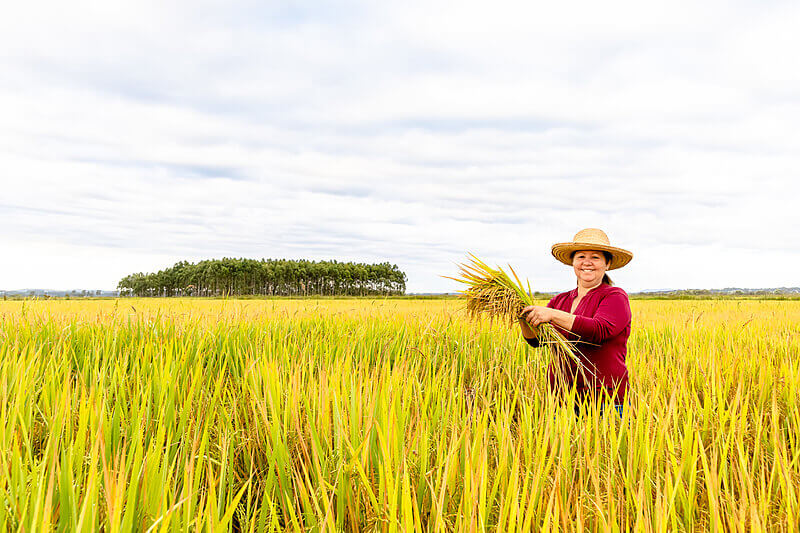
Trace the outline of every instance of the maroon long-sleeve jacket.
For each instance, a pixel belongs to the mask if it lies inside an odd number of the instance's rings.
[[[568,387],[575,380],[577,394],[582,396],[588,394],[600,396],[604,387],[617,403],[623,403],[627,391],[628,375],[626,364],[627,342],[630,334],[631,316],[629,300],[626,291],[603,283],[587,293],[579,303],[573,314],[576,315],[571,332],[553,324],[568,340],[579,341],[575,346],[582,361],[594,374],[584,371],[586,379],[577,371],[577,366],[572,362],[567,370]],[[548,302],[547,307],[569,312],[577,294],[577,289],[559,294]],[[548,370],[551,387],[556,390],[564,385],[563,380],[556,379],[556,372],[552,362]],[[536,347],[540,345],[538,339],[526,339],[531,346]]]

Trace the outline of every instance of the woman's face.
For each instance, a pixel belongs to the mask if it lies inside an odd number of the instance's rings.
[[[573,267],[580,284],[586,287],[591,287],[600,283],[608,267],[605,256],[601,251],[596,251],[589,250],[585,251],[576,251],[573,257]]]

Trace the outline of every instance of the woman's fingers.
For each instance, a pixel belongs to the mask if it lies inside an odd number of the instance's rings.
[[[549,309],[545,307],[537,306],[527,306],[523,311],[524,314],[527,310],[527,314],[525,315],[526,319],[532,327],[536,327],[541,324],[549,321],[548,315]]]
[[[539,325],[550,321],[552,316],[550,308],[539,306],[526,306],[521,313],[521,318],[531,325],[532,327],[536,327]]]

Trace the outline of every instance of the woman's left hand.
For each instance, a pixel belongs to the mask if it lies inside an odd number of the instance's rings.
[[[523,318],[534,328],[543,323],[549,323],[552,319],[554,315],[553,311],[551,308],[543,306],[527,306],[522,311]]]

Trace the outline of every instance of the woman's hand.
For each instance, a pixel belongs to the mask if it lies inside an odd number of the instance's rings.
[[[550,323],[554,316],[553,310],[548,307],[542,306],[527,306],[522,311],[522,317],[532,328],[536,328],[540,323]]]

